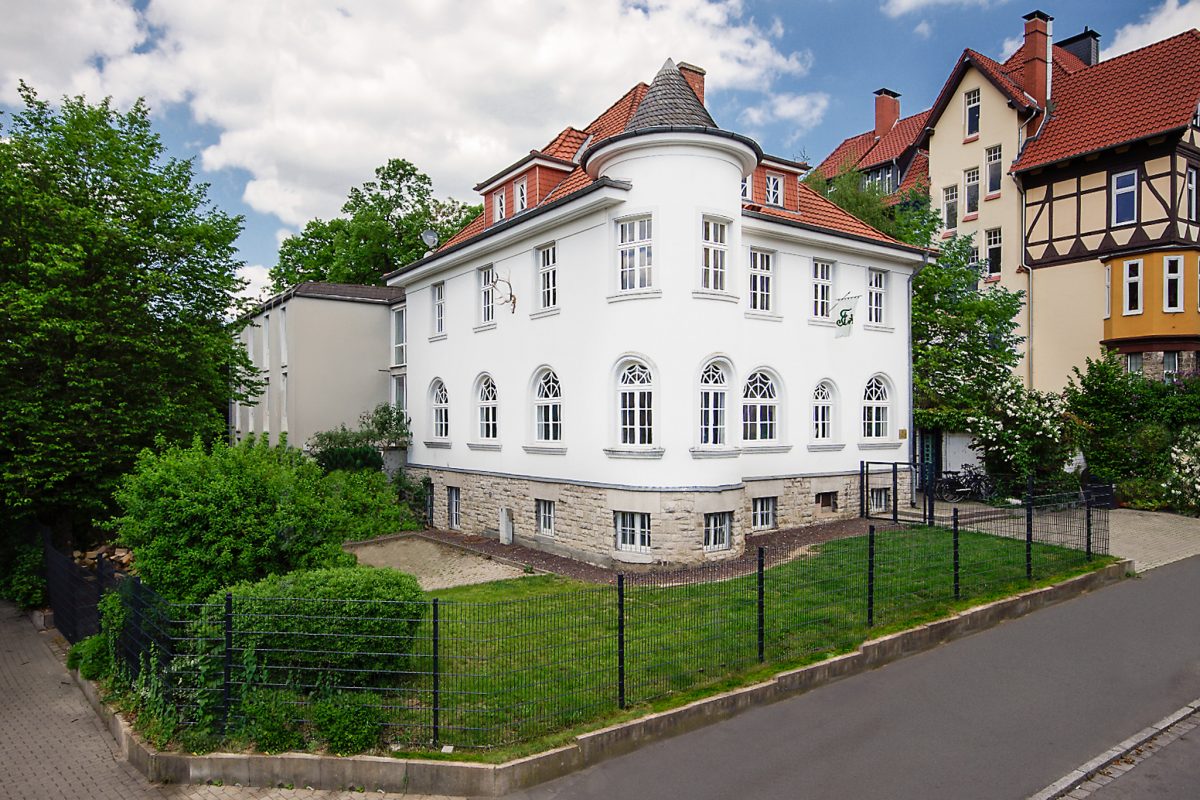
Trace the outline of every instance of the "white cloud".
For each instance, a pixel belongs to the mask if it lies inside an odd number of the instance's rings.
[[[247,285],[238,295],[255,301],[264,300],[269,294],[269,269],[265,266],[256,264],[243,266],[238,272],[238,276],[247,281]]]
[[[1024,43],[1024,35],[1017,35],[1004,39],[1001,45],[1001,52],[1000,61],[1005,61],[1015,53]]]
[[[885,15],[894,18],[913,12],[936,6],[986,6],[990,5],[990,0],[884,0],[881,8]]]
[[[150,0],[140,13],[115,0],[70,0],[72,8],[60,3],[23,3],[15,24],[7,18],[0,39],[4,54],[0,100],[12,101],[16,75],[23,75],[46,97],[81,91],[94,98],[110,93],[122,106],[143,95],[154,108],[185,102],[195,119],[220,131],[218,141],[202,151],[200,163],[205,170],[244,169],[250,174],[243,199],[257,211],[275,215],[286,226],[300,227],[311,217],[336,215],[349,187],[368,179],[388,157],[406,157],[434,179],[436,193],[474,201],[474,183],[547,141],[565,125],[583,126],[638,80],[649,81],[667,56],[706,67],[709,95],[728,89],[771,90],[777,78],[805,76],[812,64],[812,53],[780,50],[771,38],[782,32],[776,19],[762,27],[747,15],[740,0],[593,0],[587,3],[535,0],[483,3],[473,0],[360,0],[344,11],[320,0],[250,3],[239,0]],[[69,37],[56,29],[66,23]]]
[[[1190,29],[1200,27],[1200,0],[1192,0],[1182,3],[1177,0],[1164,0],[1162,5],[1147,12],[1140,21],[1123,26],[1116,31],[1109,47],[1103,48],[1102,59],[1111,58],[1153,43]]]
[[[830,104],[830,97],[824,93],[818,92],[805,94],[780,93],[770,96],[761,104],[743,109],[740,117],[743,122],[752,128],[760,128],[768,123],[782,122],[788,124],[790,133],[788,143],[794,143],[800,136],[813,128],[821,122]]]
[[[913,30],[914,34],[923,39],[929,39],[932,34],[932,26],[927,20],[923,20],[917,24]]]

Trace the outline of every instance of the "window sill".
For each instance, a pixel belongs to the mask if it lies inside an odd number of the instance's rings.
[[[425,447],[433,449],[451,449],[451,442],[448,440],[427,440],[423,442]]]
[[[944,239],[949,239],[956,235],[956,228],[951,228],[942,231],[941,238]]]
[[[833,328],[837,327],[836,323],[834,320],[827,318],[814,317],[808,319],[808,324],[815,326]]]
[[[990,274],[983,277],[983,282],[989,284],[995,283],[999,282],[1000,278],[1000,274]]]
[[[728,543],[723,545],[715,546],[704,546],[703,549],[705,553],[716,553],[727,552],[731,550],[731,547]]]
[[[980,137],[978,133],[974,134],[967,135],[963,140],[963,144],[967,144],[973,142],[978,141]]]
[[[535,538],[544,540],[553,541],[555,538],[553,532],[538,531],[534,533]]]
[[[604,452],[609,458],[626,459],[661,459],[665,453],[665,448],[639,448],[615,447],[613,448],[604,448]]]
[[[984,201],[989,201],[1001,198],[1001,192],[996,192],[994,193],[990,193],[984,196]]]
[[[858,450],[887,450],[900,448],[904,442],[898,441],[860,441],[858,444]]]
[[[743,444],[741,450],[744,454],[775,453],[781,453],[788,452],[792,449],[792,445],[776,444]]]
[[[829,443],[827,444],[811,444],[807,445],[807,450],[811,452],[833,452],[842,450],[846,447],[844,443]]]
[[[972,212],[966,214],[961,218],[960,222],[969,222],[974,221],[978,219],[978,212]]]
[[[864,330],[888,333],[894,333],[896,327],[887,325],[870,323],[864,323],[863,328]]]
[[[447,339],[447,334],[445,333],[431,335],[427,340],[432,343],[433,342],[442,341]]]
[[[654,559],[651,553],[621,550],[614,550],[611,555],[613,560],[621,563],[642,564],[649,564],[653,563]]]
[[[407,365],[405,361],[405,363],[399,363],[390,365],[389,369],[392,371],[401,370],[405,370]]]
[[[759,320],[773,322],[782,322],[783,319],[781,314],[771,312],[751,311],[746,311],[744,315],[747,319]]]
[[[476,451],[501,451],[501,444],[496,443],[468,442],[467,445],[468,449]]]
[[[496,321],[491,322],[485,323],[478,325],[473,328],[473,333],[479,333],[496,329]]]
[[[606,298],[609,303],[660,298],[662,293],[660,289],[638,289],[625,291],[610,295]]]
[[[1142,309],[1137,311],[1123,311],[1121,316],[1139,316],[1143,314]]]
[[[719,448],[711,447],[694,447],[689,450],[693,459],[711,459],[730,458],[737,457],[741,452],[740,448],[730,447]]]
[[[557,315],[560,313],[560,307],[554,306],[530,313],[529,318],[532,319],[540,319]]]
[[[723,291],[699,289],[691,291],[693,299],[712,300],[736,303],[740,300],[737,296]]]
[[[1119,222],[1114,220],[1110,226],[1112,228],[1118,228],[1130,226],[1134,225],[1138,222],[1135,218],[1134,220],[1123,221]]]
[[[1165,314],[1179,314],[1184,313],[1184,309],[1180,308],[1178,309],[1164,309],[1163,312]]]
[[[526,453],[533,454],[558,455],[565,455],[568,449],[564,446],[536,445],[526,445],[522,447]]]

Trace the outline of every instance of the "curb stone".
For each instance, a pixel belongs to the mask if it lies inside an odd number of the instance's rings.
[[[749,709],[772,703],[972,634],[1041,608],[1122,580],[1132,569],[1132,561],[1125,560],[1057,584],[968,609],[953,616],[865,642],[852,652],[780,673],[765,681],[698,700],[682,706],[577,735],[573,743],[529,756],[498,764],[361,756],[341,757],[299,753],[274,755],[223,753],[200,755],[159,752],[143,740],[120,715],[104,705],[96,685],[72,670],[70,674],[117,743],[120,755],[152,782],[198,785],[209,781],[269,788],[284,782],[316,789],[336,790],[355,785],[374,791],[422,794],[497,797],[553,779],[634,750],[650,742],[673,737],[728,718]],[[1171,724],[1200,709],[1200,700],[1169,718]],[[1132,748],[1161,732],[1157,729],[1146,729]],[[1037,800],[1060,796],[1063,790],[1056,794],[1036,795]],[[1099,757],[1111,762],[1121,753]]]

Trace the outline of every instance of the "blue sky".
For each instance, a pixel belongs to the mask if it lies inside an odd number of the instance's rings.
[[[407,157],[433,178],[436,194],[474,201],[471,185],[547,141],[565,125],[584,125],[638,80],[649,81],[666,57],[707,68],[708,102],[719,125],[755,136],[770,154],[819,161],[843,138],[873,125],[873,91],[884,86],[900,93],[904,116],[929,107],[961,51],[968,46],[1000,60],[1020,43],[1024,14],[1038,7],[1054,17],[1054,38],[1073,36],[1087,25],[1101,34],[1102,52],[1108,57],[1200,25],[1200,0],[1013,2],[1009,0],[613,0],[510,0],[498,5],[469,0],[205,0],[57,0],[13,5],[0,32],[0,108],[11,110],[20,78],[50,99],[79,92],[96,99],[110,94],[122,106],[146,96],[171,156],[194,158],[216,204],[246,218],[239,249],[255,294],[275,260],[279,240],[315,216],[335,216],[348,188],[364,181],[389,157]]]

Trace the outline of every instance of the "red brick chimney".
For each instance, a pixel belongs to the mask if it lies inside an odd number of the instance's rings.
[[[1023,90],[1033,98],[1040,109],[1045,110],[1051,94],[1051,72],[1050,67],[1051,25],[1053,18],[1041,11],[1034,11],[1025,15],[1024,44]]]
[[[875,125],[874,132],[876,138],[881,138],[891,130],[900,117],[900,111],[899,94],[886,88],[882,88],[873,93],[876,97],[875,104]]]
[[[706,71],[700,67],[684,62],[680,62],[676,66],[703,105],[705,101],[705,79]]]

